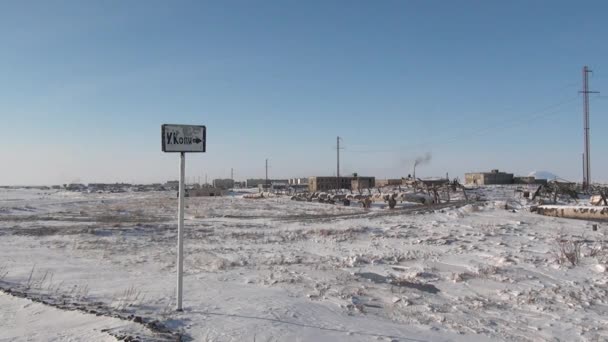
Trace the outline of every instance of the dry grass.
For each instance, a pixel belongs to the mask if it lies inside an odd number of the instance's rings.
[[[28,290],[32,287],[33,277],[35,270],[36,265],[34,264],[32,268],[28,277],[28,279],[26,283],[26,290]]]
[[[6,265],[0,265],[0,282],[2,282],[8,274],[8,266]]]
[[[80,285],[74,285],[67,294],[71,297],[79,300],[83,300],[86,299],[89,293],[89,289],[88,284],[87,284],[79,286]]]
[[[451,280],[454,282],[461,282],[476,278],[488,279],[495,275],[499,274],[502,270],[498,267],[493,265],[480,265],[477,269],[473,271],[461,272],[451,273]]]
[[[129,307],[140,305],[144,301],[145,297],[140,290],[135,288],[132,284],[131,286],[119,294],[118,297],[113,298],[112,303],[113,307],[119,310],[123,310]]]
[[[554,252],[555,257],[558,264],[564,264],[569,263],[573,266],[575,266],[580,262],[581,256],[581,245],[580,241],[563,239],[557,239],[556,244],[556,248]]]
[[[608,249],[605,245],[603,241],[602,241],[590,247],[589,248],[588,256],[596,258],[597,262],[601,264],[608,265]]]

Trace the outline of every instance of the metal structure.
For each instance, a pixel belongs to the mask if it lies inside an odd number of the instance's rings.
[[[588,67],[589,66],[584,66],[582,71],[583,81],[583,90],[579,92],[583,94],[583,110],[584,132],[584,144],[583,167],[583,190],[588,190],[591,183],[590,162],[590,137],[589,132],[590,128],[589,109],[589,93],[600,93],[596,91],[590,91],[588,81],[588,74],[592,72]]]
[[[338,135],[337,138],[337,143],[336,147],[337,153],[337,161],[336,180],[336,190],[337,192],[340,188],[341,181],[340,176],[340,152],[339,154],[340,148],[340,139],[341,139]]]
[[[176,152],[180,153],[178,206],[177,253],[177,265],[176,311],[182,311],[183,286],[183,238],[184,216],[184,200],[186,188],[185,185],[185,153],[198,152],[206,152],[206,126],[180,125],[165,124],[161,126],[161,140],[163,152]]]
[[[185,152],[180,152],[180,166],[179,189],[178,212],[178,229],[177,274],[177,296],[176,311],[182,311],[183,291],[183,236],[184,214],[184,208],[185,186],[184,182],[185,176]]]
[[[266,159],[265,162],[265,185],[268,186],[268,159]]]

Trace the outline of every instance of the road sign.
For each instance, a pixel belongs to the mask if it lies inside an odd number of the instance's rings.
[[[206,152],[206,126],[184,125],[163,124],[161,129],[162,137],[162,152]]]
[[[161,126],[162,152],[180,152],[180,166],[179,189],[178,211],[177,248],[177,266],[176,311],[182,311],[183,268],[183,236],[184,214],[185,173],[185,152],[206,152],[206,126],[178,125],[165,124]]]

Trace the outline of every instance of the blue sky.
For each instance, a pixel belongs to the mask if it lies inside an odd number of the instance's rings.
[[[608,163],[603,152],[608,146],[608,136],[600,134],[608,124],[608,50],[607,1],[79,1],[4,1],[0,6],[0,114],[3,136],[0,146],[0,184],[44,184],[103,181],[156,182],[178,177],[178,155],[160,152],[160,126],[164,123],[207,124],[208,153],[187,155],[187,177],[228,177],[233,167],[236,179],[264,176],[264,158],[270,158],[270,176],[276,178],[335,174],[335,136],[343,136],[342,172],[397,178],[409,174],[415,157],[431,152],[432,162],[417,168],[417,176],[463,176],[464,172],[497,168],[521,174],[544,169],[571,180],[581,179],[582,125],[581,69],[584,64],[592,67],[591,87],[604,93],[591,98],[592,179],[607,180]]]

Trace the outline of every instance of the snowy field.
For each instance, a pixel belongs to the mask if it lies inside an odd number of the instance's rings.
[[[542,216],[529,212],[524,205],[505,205],[515,193],[510,188],[488,188],[481,194],[488,201],[428,208],[423,206],[395,210],[381,209],[382,205],[367,210],[337,205],[291,201],[287,198],[245,199],[238,196],[186,199],[184,312],[175,313],[176,223],[177,200],[174,192],[97,194],[31,190],[0,190],[0,288],[0,341],[42,340],[103,341],[126,335],[148,341],[172,340],[180,333],[184,340],[205,341],[608,341],[608,319],[607,226],[602,224],[593,232],[591,222]],[[575,265],[563,259],[558,247],[573,242],[580,246],[580,259]]]

